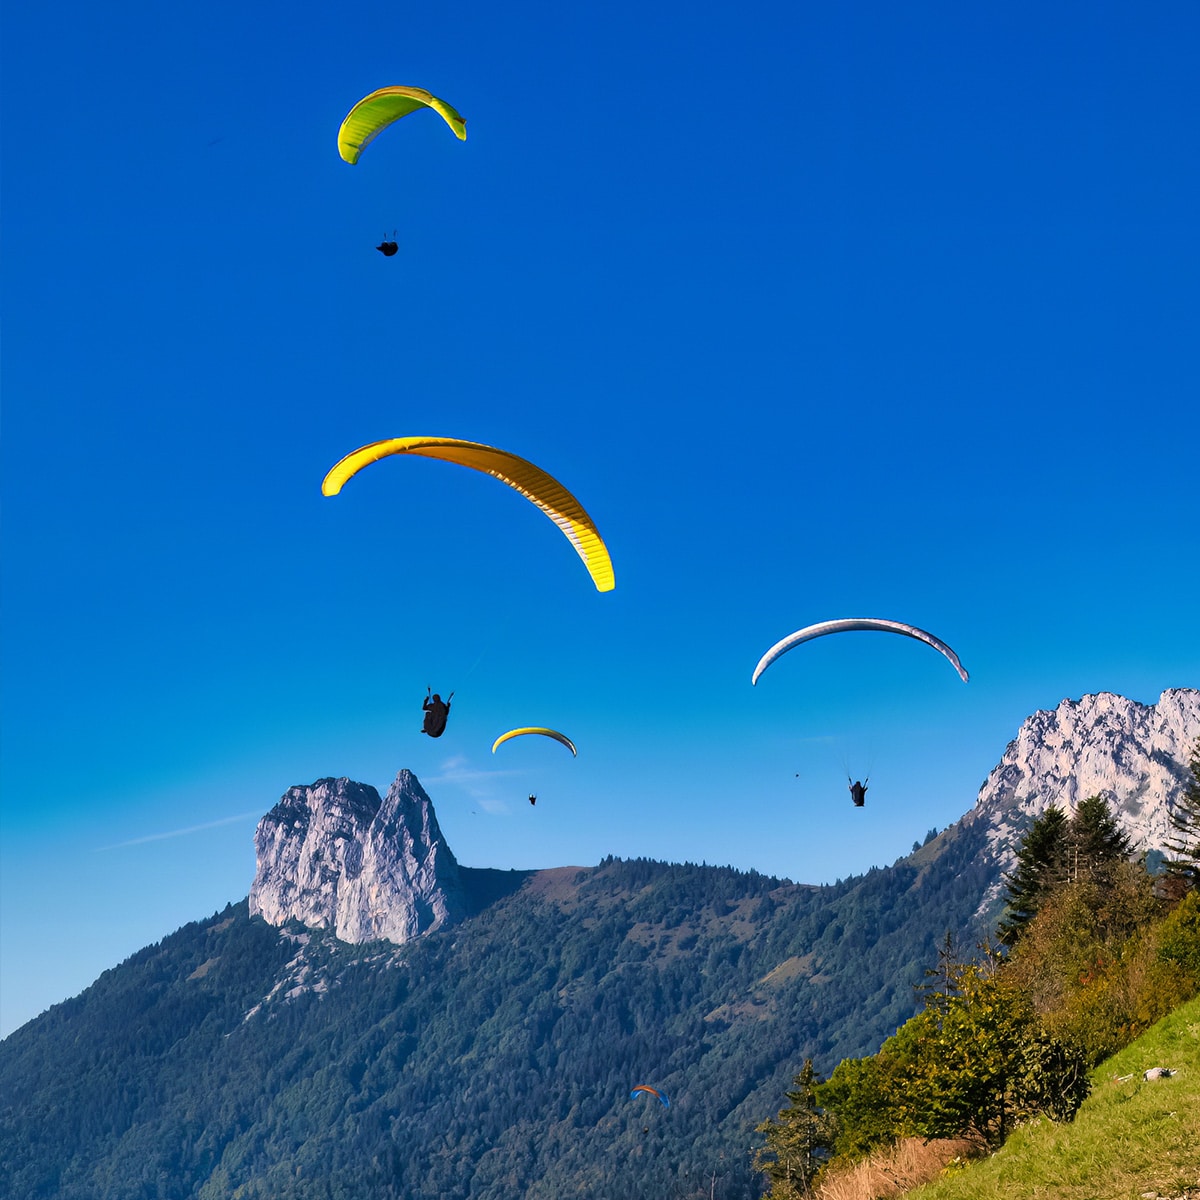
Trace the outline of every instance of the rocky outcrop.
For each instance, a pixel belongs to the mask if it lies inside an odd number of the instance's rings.
[[[293,918],[312,928],[330,929],[343,941],[358,943],[382,938],[399,944],[462,919],[467,911],[458,864],[442,835],[430,800],[411,771],[401,770],[382,802],[375,788],[345,779],[322,779],[309,786],[292,787],[260,822],[255,833],[256,873],[250,893],[250,912],[277,926]]]
[[[1104,692],[1062,701],[1056,709],[1038,711],[1027,719],[981,787],[974,810],[963,818],[962,825],[987,825],[987,856],[1003,871],[1011,871],[1021,836],[1034,818],[1052,804],[1072,812],[1079,801],[1096,794],[1105,798],[1135,850],[1162,850],[1172,836],[1170,816],[1190,776],[1187,764],[1200,732],[1200,690],[1181,688],[1164,691],[1154,706]],[[985,905],[992,903],[1004,885],[997,883],[990,890]]]

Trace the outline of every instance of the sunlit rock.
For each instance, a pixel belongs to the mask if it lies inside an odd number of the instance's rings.
[[[345,779],[324,779],[306,787],[292,787],[258,824],[255,836],[256,874],[250,893],[250,912],[277,926],[293,918],[312,928],[331,929],[341,940],[356,943],[383,938],[399,944],[462,919],[467,910],[456,859],[443,838],[430,800],[411,771],[401,770],[382,802],[375,788]]]
[[[1041,710],[1028,717],[981,787],[974,809],[963,818],[964,826],[982,822],[989,827],[986,853],[1004,871],[1012,871],[1019,842],[1030,822],[1052,804],[1071,814],[1079,802],[1093,795],[1103,796],[1135,851],[1163,850],[1172,838],[1171,814],[1190,778],[1188,763],[1200,732],[1200,690],[1181,688],[1164,691],[1154,706],[1105,692],[1064,700],[1053,710]],[[1003,890],[1002,882],[990,887],[984,908]]]

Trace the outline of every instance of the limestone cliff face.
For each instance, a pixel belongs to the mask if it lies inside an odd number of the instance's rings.
[[[307,926],[332,930],[339,938],[352,944],[382,938],[399,944],[462,919],[467,910],[457,862],[442,835],[430,800],[411,771],[401,770],[382,802],[375,788],[345,779],[322,779],[309,786],[292,787],[258,824],[255,836],[256,874],[250,893],[250,911],[277,926],[294,917]]]
[[[1183,688],[1164,691],[1155,705],[1147,705],[1107,692],[1064,700],[1053,710],[1041,710],[1028,717],[980,789],[975,808],[962,819],[962,825],[984,824],[987,828],[987,856],[1003,871],[1012,871],[1020,839],[1030,822],[1052,804],[1072,813],[1078,802],[1092,795],[1103,795],[1136,851],[1162,849],[1173,835],[1169,818],[1190,776],[1187,763],[1200,735],[1200,690]],[[988,904],[1002,891],[1001,882],[989,889]]]

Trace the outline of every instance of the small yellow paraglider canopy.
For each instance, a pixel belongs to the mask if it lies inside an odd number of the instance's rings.
[[[577,756],[576,748],[572,741],[563,733],[549,728],[541,727],[522,727],[508,731],[497,738],[492,747],[492,751],[494,754],[499,746],[510,739],[520,736],[536,734],[550,738],[559,742],[570,750],[573,756]]]
[[[421,108],[430,108],[442,117],[460,140],[466,140],[466,122],[453,107],[422,88],[396,85],[379,89],[357,102],[344,119],[338,132],[338,149],[343,160],[351,164],[356,163],[363,149],[393,122]]]
[[[464,440],[444,437],[401,437],[381,440],[362,447],[341,459],[327,474],[322,484],[322,493],[327,496],[337,495],[346,481],[363,468],[388,456],[410,454],[456,463],[492,476],[514,489],[549,516],[569,540],[585,564],[597,589],[602,592],[612,590],[615,584],[611,559],[594,523],[573,495],[554,478],[530,462],[504,450]]]

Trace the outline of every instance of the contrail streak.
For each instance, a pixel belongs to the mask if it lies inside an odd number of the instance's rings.
[[[120,842],[112,845],[96,848],[96,852],[111,850],[178,837],[260,816],[256,810],[205,823],[171,831],[156,833]]]

